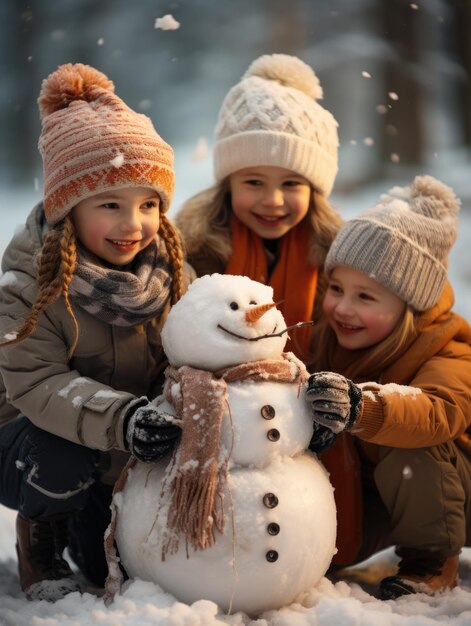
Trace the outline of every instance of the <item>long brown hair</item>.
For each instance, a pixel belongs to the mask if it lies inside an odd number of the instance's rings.
[[[71,217],[67,215],[62,221],[52,227],[46,234],[38,260],[37,278],[38,288],[38,293],[28,316],[13,338],[0,343],[0,346],[16,344],[30,336],[34,332],[40,314],[56,301],[61,294],[64,298],[64,302],[74,328],[74,338],[68,349],[68,359],[72,356],[78,342],[78,324],[69,297],[69,287],[75,270],[77,257],[77,246],[75,230]],[[158,233],[164,240],[169,257],[172,270],[171,299],[172,304],[178,301],[182,294],[184,286],[183,269],[184,257],[180,237],[177,230],[165,215],[161,213]]]

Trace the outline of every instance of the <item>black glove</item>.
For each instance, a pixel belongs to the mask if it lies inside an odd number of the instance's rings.
[[[124,420],[124,438],[129,451],[141,462],[156,462],[172,450],[181,432],[180,427],[175,424],[175,418],[169,414],[162,412],[147,400],[145,404],[134,403]]]
[[[308,449],[312,452],[316,453],[320,453],[331,448],[335,442],[337,435],[328,428],[320,424],[314,423],[314,428],[310,443]]]
[[[307,401],[311,404],[315,423],[325,426],[337,434],[345,430],[351,429],[355,423],[362,408],[362,390],[351,381],[339,374],[331,372],[319,372],[310,376],[306,393]]]

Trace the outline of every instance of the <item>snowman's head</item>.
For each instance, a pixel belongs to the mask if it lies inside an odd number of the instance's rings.
[[[196,279],[180,300],[172,307],[162,331],[163,347],[171,365],[175,367],[186,365],[196,368],[212,371],[234,365],[258,360],[280,358],[287,340],[287,333],[279,335],[286,327],[284,318],[273,302],[273,289],[243,276],[213,274]]]

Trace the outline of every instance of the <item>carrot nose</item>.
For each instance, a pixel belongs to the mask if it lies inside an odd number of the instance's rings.
[[[245,318],[247,322],[253,324],[263,316],[267,311],[276,306],[276,303],[269,303],[267,304],[262,304],[249,309],[246,313]]]

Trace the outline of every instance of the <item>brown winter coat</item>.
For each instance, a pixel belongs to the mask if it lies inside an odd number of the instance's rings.
[[[438,303],[430,310],[420,315],[417,325],[418,336],[410,347],[389,367],[378,378],[380,384],[394,383],[419,388],[423,392],[415,396],[405,395],[399,390],[383,395],[372,387],[371,391],[364,394],[362,412],[353,432],[362,442],[394,447],[415,448],[428,447],[459,438],[463,440],[468,438],[464,434],[471,424],[471,328],[465,319],[450,310],[454,302],[452,287],[447,284]],[[367,384],[363,390],[369,389]]]
[[[358,420],[351,432],[356,438],[344,434],[353,450],[353,441],[362,457],[374,466],[378,460],[378,446],[398,448],[422,448],[435,446],[453,440],[471,456],[471,405],[471,329],[467,321],[451,310],[454,300],[452,288],[447,284],[437,304],[419,316],[416,325],[418,335],[414,341],[394,363],[373,379],[383,385],[393,384],[416,388],[421,392],[413,395],[393,385],[382,390],[373,384],[363,384],[363,407]],[[353,358],[362,358],[359,353],[339,349],[333,360],[335,370],[341,373],[346,371]],[[329,451],[328,468],[336,465],[336,446]],[[361,529],[356,533],[349,529],[351,536],[361,536]],[[349,562],[340,554],[337,562]],[[352,509],[352,502],[344,510]],[[359,502],[356,509],[362,509]]]
[[[113,450],[112,468],[118,472],[107,480],[115,479],[127,458],[123,437],[123,417],[127,403],[141,396],[154,397],[159,391],[159,375],[166,363],[161,346],[160,331],[169,309],[158,320],[133,327],[118,327],[103,322],[79,307],[73,307],[80,328],[78,342],[71,361],[67,361],[67,348],[73,341],[74,329],[61,297],[39,316],[37,328],[31,336],[17,344],[0,348],[0,427],[20,415],[26,415],[36,426],[70,441],[103,451]],[[42,245],[42,205],[38,204],[31,212],[24,227],[13,238],[5,252],[2,261],[3,275],[0,280],[0,336],[14,332],[28,314],[37,294],[35,259]],[[186,283],[190,283],[191,269],[186,266]]]

